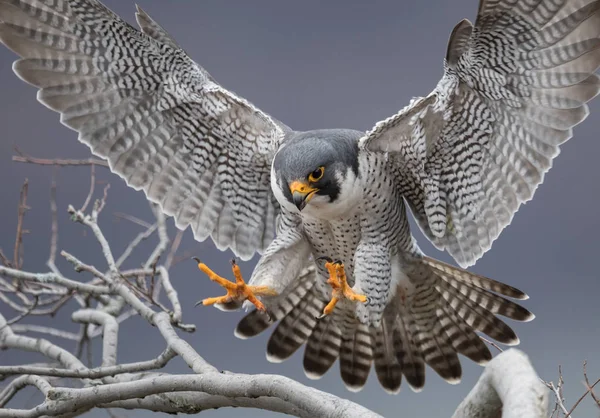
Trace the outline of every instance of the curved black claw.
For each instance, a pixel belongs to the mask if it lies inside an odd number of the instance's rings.
[[[201,262],[201,260],[197,257],[192,257],[192,261],[193,259],[196,263],[200,264]]]
[[[230,261],[231,265],[234,266],[237,264],[236,261],[235,257],[234,259],[233,257]]]
[[[275,318],[272,313],[269,309],[264,310],[266,311],[262,311],[267,317],[270,322],[275,322]]]
[[[340,260],[338,259],[334,261],[333,264],[337,264],[340,265],[344,263]]]

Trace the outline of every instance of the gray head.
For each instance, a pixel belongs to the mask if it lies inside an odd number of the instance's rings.
[[[289,140],[285,144],[275,156],[272,169],[272,188],[280,204],[291,210],[303,211],[317,217],[327,217],[327,213],[333,211],[340,212],[336,209],[347,209],[351,202],[347,201],[356,193],[356,182],[358,178],[358,140],[364,133],[356,131],[336,129],[334,130],[320,130],[297,133]]]

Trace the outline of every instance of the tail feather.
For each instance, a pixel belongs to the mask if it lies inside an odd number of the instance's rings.
[[[432,258],[424,256],[422,262],[437,271],[443,273],[440,278],[454,282],[458,282],[472,285],[481,289],[492,291],[499,294],[516,299],[523,300],[528,299],[528,295],[520,290],[508,285],[480,275],[478,275]]]
[[[459,353],[479,364],[486,364],[492,357],[490,350],[479,336],[467,325],[465,321],[456,314],[456,312],[447,305],[442,305],[439,311],[437,311],[438,319],[441,325],[442,329],[447,335],[454,349]]]
[[[505,298],[481,289],[465,282],[459,282],[447,277],[445,273],[440,276],[444,279],[444,286],[448,285],[464,296],[483,308],[492,313],[501,315],[514,320],[521,321],[529,321],[535,317],[530,311],[515,303]]]
[[[270,362],[280,362],[290,357],[310,336],[317,322],[317,318],[326,304],[314,295],[318,292],[317,291],[314,286],[300,301],[281,321],[269,339],[267,346],[267,357]]]
[[[450,383],[458,383],[462,375],[461,365],[457,355],[447,334],[443,332],[442,326],[437,317],[437,312],[439,309],[439,304],[436,299],[439,299],[439,294],[432,288],[427,285],[421,288],[417,287],[415,294],[411,302],[411,315],[415,318],[411,329],[422,356],[426,363],[432,368],[444,379]]]
[[[306,341],[303,363],[306,375],[311,378],[321,378],[339,357],[341,379],[350,391],[360,390],[366,383],[372,364],[382,387],[390,393],[397,393],[400,389],[403,375],[413,390],[418,391],[425,385],[425,363],[449,383],[457,383],[461,377],[462,371],[458,353],[480,364],[485,364],[492,356],[489,349],[478,335],[479,331],[504,344],[515,344],[519,341],[513,330],[494,315],[499,314],[515,320],[530,320],[533,314],[505,297],[524,298],[524,293],[512,287],[429,258],[417,258],[404,271],[413,285],[397,293],[385,309],[381,324],[377,327],[360,323],[345,303],[339,303],[332,315],[316,320],[328,300],[315,284],[320,278],[315,274],[310,275],[309,280],[294,282],[290,291],[281,297],[265,301],[274,320],[281,320],[268,343],[267,354],[270,361],[282,361],[290,356]],[[236,334],[245,338],[256,335],[273,323],[264,316],[252,311],[237,325]]]
[[[341,343],[341,330],[336,324],[333,316],[328,316],[319,320],[310,337],[307,343],[304,355],[303,365],[305,373],[309,378],[314,379],[320,378],[328,371],[339,356]]]
[[[388,392],[394,394],[399,392],[402,380],[402,369],[397,357],[394,347],[393,334],[394,325],[390,318],[384,316],[380,327],[370,327],[373,352],[373,359],[376,373],[378,380],[384,389]]]
[[[348,389],[352,391],[359,391],[364,387],[370,371],[373,357],[372,344],[368,326],[361,324],[357,324],[353,329],[348,327],[346,332],[342,334],[342,342],[340,348],[340,370],[342,379]]]
[[[424,361],[413,336],[410,331],[413,328],[411,316],[401,313],[396,317],[393,337],[394,347],[397,359],[400,364],[401,370],[407,381],[413,390],[418,392],[422,389],[425,383],[425,372]]]
[[[519,343],[519,339],[511,328],[491,313],[476,303],[467,298],[450,286],[442,284],[436,285],[436,289],[443,298],[468,325],[475,329],[484,333],[494,339],[508,345],[515,345]]]
[[[239,322],[234,332],[235,336],[242,339],[246,339],[258,335],[266,329],[273,323],[285,317],[302,299],[314,284],[314,269],[304,269],[297,280],[290,286],[290,290],[275,298],[264,301],[268,311],[268,315],[256,310],[251,311]]]

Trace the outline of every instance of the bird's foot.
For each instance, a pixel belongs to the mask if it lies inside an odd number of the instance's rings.
[[[209,279],[217,283],[226,289],[226,295],[218,297],[206,298],[196,303],[196,306],[200,304],[207,306],[217,304],[228,304],[234,302],[241,303],[246,300],[252,303],[259,311],[266,312],[265,305],[257,298],[261,296],[276,296],[277,292],[267,286],[255,286],[247,285],[242,277],[240,269],[234,260],[231,261],[232,265],[232,270],[235,282],[230,281],[216,274],[206,265],[196,258],[198,264],[198,268],[209,277]]]
[[[330,302],[325,307],[322,315],[318,318],[321,318],[332,313],[337,303],[342,299],[346,299],[353,302],[358,302],[365,303],[367,300],[367,296],[357,293],[348,285],[344,265],[341,261],[332,261],[331,259],[325,258],[326,261],[325,266],[329,273],[329,278],[327,282],[332,288],[332,296]]]

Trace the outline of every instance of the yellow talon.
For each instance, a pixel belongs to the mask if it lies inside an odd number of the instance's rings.
[[[208,266],[196,259],[198,263],[198,268],[209,277],[209,279],[215,282],[226,289],[226,295],[218,297],[207,298],[197,303],[206,306],[217,304],[226,304],[233,301],[242,302],[246,299],[256,306],[258,310],[266,312],[265,306],[256,296],[276,296],[277,292],[267,286],[255,286],[247,285],[243,278],[239,267],[233,259],[232,262],[232,269],[235,280],[235,283],[228,280],[214,273]]]
[[[365,295],[355,293],[349,285],[348,285],[345,271],[343,263],[337,262],[327,261],[324,266],[328,270],[329,274],[328,284],[332,287],[332,297],[329,303],[324,307],[323,316],[331,314],[339,300],[344,298],[354,302],[366,303],[367,299]]]

